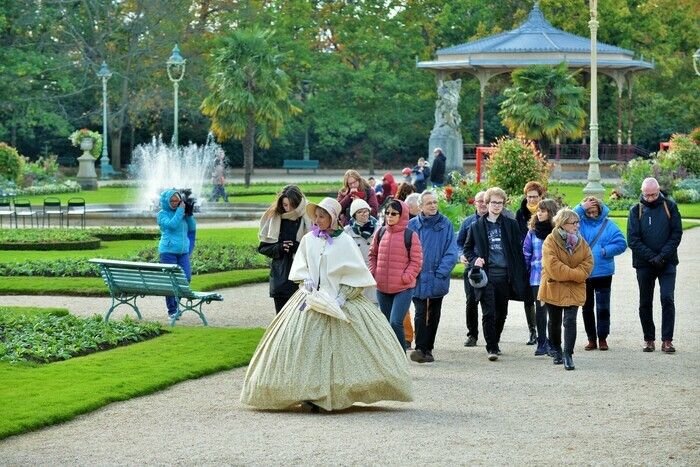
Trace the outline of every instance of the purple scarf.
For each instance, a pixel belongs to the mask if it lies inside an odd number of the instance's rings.
[[[313,224],[311,230],[314,236],[318,238],[322,238],[326,240],[330,246],[332,243],[332,237],[330,233],[326,230],[322,230],[315,224]]]

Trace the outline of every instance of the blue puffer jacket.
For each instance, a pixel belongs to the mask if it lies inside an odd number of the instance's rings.
[[[610,276],[614,274],[615,270],[614,257],[626,251],[627,245],[624,234],[612,220],[608,220],[605,229],[591,249],[594,261],[594,268],[589,278]],[[580,216],[580,232],[584,239],[590,244],[597,235],[604,221],[607,217],[609,213],[609,208],[603,204],[601,213],[597,218],[593,219],[586,215],[583,206],[580,204],[573,209]]]
[[[455,241],[455,234],[450,219],[439,213],[434,216],[427,217],[421,214],[410,220],[407,226],[418,234],[423,251],[423,263],[421,271],[417,279],[413,296],[421,299],[443,297],[449,292],[450,276],[452,270],[458,260],[459,253]]]
[[[179,207],[174,210],[170,208],[169,201],[173,194],[178,192],[174,189],[169,189],[162,192],[160,196],[161,209],[157,216],[157,221],[161,232],[161,236],[158,249],[159,253],[166,253],[181,254],[190,253],[190,237],[194,237],[187,234],[196,232],[196,222],[193,216],[184,217],[184,207]]]

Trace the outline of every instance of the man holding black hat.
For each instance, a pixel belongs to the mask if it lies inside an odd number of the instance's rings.
[[[506,320],[508,303],[510,299],[522,301],[525,296],[527,284],[520,231],[516,220],[501,215],[507,198],[505,192],[496,186],[486,190],[485,201],[488,207],[488,214],[480,218],[470,229],[464,247],[463,254],[471,267],[485,268],[489,280],[481,290],[480,299],[483,317],[482,323],[489,361],[496,361],[501,352],[499,346],[500,337]],[[472,275],[476,278],[478,272],[473,270],[469,276],[472,282]]]

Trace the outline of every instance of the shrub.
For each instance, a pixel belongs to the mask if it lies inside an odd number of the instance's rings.
[[[673,134],[670,140],[669,154],[676,160],[679,166],[685,168],[687,174],[691,175],[700,176],[700,146],[695,142],[691,136],[680,134]]]
[[[696,145],[700,145],[700,127],[695,127],[691,132],[689,136]]]
[[[642,183],[645,178],[652,176],[653,170],[653,162],[650,160],[639,158],[635,158],[627,163],[627,165],[621,167],[621,173],[620,173],[622,182],[620,188],[623,196],[627,198],[636,198],[640,192]]]
[[[4,178],[18,184],[21,184],[23,180],[23,174],[24,158],[18,153],[16,149],[3,142],[0,142],[0,178]]]
[[[495,151],[491,154],[487,164],[488,186],[498,186],[511,195],[519,194],[527,182],[536,181],[546,188],[548,183],[551,168],[539,151],[535,147],[534,143],[512,138],[500,138],[495,146]]]
[[[23,170],[23,175],[25,180],[24,185],[30,186],[36,183],[56,183],[61,176],[58,167],[57,156],[53,155],[45,157],[41,157],[36,161],[33,162],[26,158]]]
[[[676,189],[672,194],[673,199],[678,203],[695,203],[700,201],[700,194],[697,190],[693,189]]]
[[[687,178],[677,183],[677,189],[693,189],[700,192],[700,178]]]
[[[607,203],[608,208],[612,211],[628,211],[633,205],[637,204],[638,200],[637,198],[621,198],[617,199],[609,199]]]
[[[482,183],[475,183],[473,174],[463,177],[458,171],[452,171],[448,176],[448,183],[444,188],[435,190],[438,194],[438,203],[439,211],[444,215],[449,218],[457,230],[466,216],[473,214],[474,210],[474,197],[478,192],[487,189],[486,185]]]
[[[59,183],[30,186],[17,190],[16,193],[19,196],[45,195],[54,194],[81,192],[81,186],[75,181],[71,180],[67,180]]]
[[[133,240],[151,240],[160,238],[160,232],[158,229],[154,229],[135,227],[101,227],[94,229],[90,229],[90,234],[95,236],[104,241]]]

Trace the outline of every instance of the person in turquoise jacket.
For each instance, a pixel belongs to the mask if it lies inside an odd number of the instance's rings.
[[[160,194],[161,209],[158,213],[157,220],[161,233],[158,249],[161,263],[178,264],[183,270],[189,282],[191,278],[190,255],[194,247],[196,230],[196,222],[193,215],[186,216],[184,203],[177,189],[167,189]],[[177,301],[173,295],[165,298],[169,317],[174,317],[178,311]]]
[[[594,197],[587,197],[573,210],[580,216],[580,233],[590,246],[594,260],[594,267],[592,273],[586,281],[586,301],[582,309],[584,324],[588,339],[585,350],[608,350],[607,338],[610,330],[610,307],[611,283],[615,270],[614,257],[624,252],[627,247],[625,236],[617,225],[608,219],[609,209],[602,201]],[[596,312],[594,313],[594,302]]]

